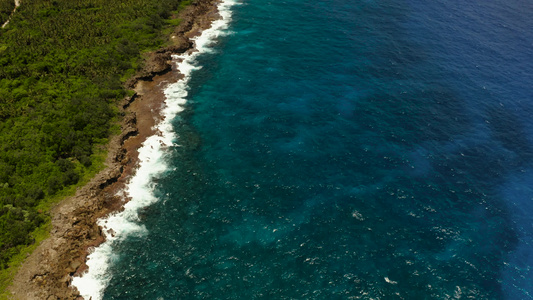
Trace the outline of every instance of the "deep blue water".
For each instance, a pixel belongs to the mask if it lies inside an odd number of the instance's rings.
[[[157,192],[161,200],[140,213],[149,235],[130,237],[116,246],[117,257],[111,267],[112,278],[104,299],[533,299],[533,122],[531,115],[533,108],[533,2],[523,0],[463,1],[365,0],[274,1],[246,0],[235,7],[229,35],[219,38],[214,53],[202,55],[197,64],[204,67],[193,74],[186,110],[174,120],[180,146],[169,152],[170,171],[157,180]]]

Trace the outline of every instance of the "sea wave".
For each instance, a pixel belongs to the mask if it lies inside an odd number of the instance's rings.
[[[185,76],[177,82],[165,88],[165,106],[161,113],[163,119],[155,128],[156,135],[147,138],[138,151],[139,155],[139,165],[135,175],[131,178],[124,190],[120,192],[121,196],[131,199],[124,205],[124,210],[99,220],[98,224],[102,227],[106,238],[105,242],[91,252],[87,259],[88,271],[81,276],[73,278],[72,283],[85,299],[99,300],[104,298],[104,292],[112,277],[109,271],[112,262],[118,258],[113,249],[117,242],[133,235],[141,236],[146,234],[147,230],[139,221],[138,211],[158,201],[154,193],[155,184],[153,179],[167,170],[168,165],[165,159],[168,147],[177,146],[177,138],[172,125],[172,120],[183,110],[187,95],[187,88],[193,71],[201,67],[195,64],[197,56],[213,51],[212,46],[217,37],[228,33],[227,29],[230,22],[232,13],[231,8],[237,3],[232,0],[223,0],[218,5],[218,11],[221,18],[213,22],[211,26],[194,39],[194,50],[181,55],[176,55],[172,58],[177,65],[179,72]]]

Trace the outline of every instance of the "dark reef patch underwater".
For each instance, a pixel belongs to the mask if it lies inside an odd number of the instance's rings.
[[[219,37],[213,51],[198,57],[197,64],[203,68],[192,72],[186,109],[173,120],[180,147],[172,147],[167,154],[168,171],[154,181],[154,192],[160,201],[140,211],[140,221],[148,231],[115,242],[105,299],[533,299],[533,188],[533,94],[531,86],[533,79],[533,3],[521,0],[500,1],[452,1],[373,0],[273,1],[246,0],[234,7],[228,35]]]

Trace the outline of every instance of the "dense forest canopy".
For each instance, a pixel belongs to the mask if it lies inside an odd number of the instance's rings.
[[[80,177],[93,162],[91,158],[95,145],[104,143],[117,116],[116,102],[127,94],[122,83],[137,71],[141,62],[141,52],[161,47],[165,41],[162,30],[167,23],[177,23],[166,21],[178,7],[180,0],[32,0],[23,1],[8,26],[0,30],[0,268],[5,268],[10,258],[19,248],[32,242],[31,232],[46,220],[45,214],[35,208],[41,201],[56,194],[64,188],[77,183]],[[6,19],[15,5],[12,1],[0,0],[0,22]]]
[[[4,24],[8,19],[12,11],[14,10],[15,6],[15,2],[12,0],[0,0],[0,25]]]

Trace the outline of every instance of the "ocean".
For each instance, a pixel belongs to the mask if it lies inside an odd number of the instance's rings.
[[[186,79],[167,88],[166,120],[158,126],[163,135],[150,138],[140,152],[141,165],[125,192],[132,198],[124,211],[100,222],[117,233],[88,257],[89,273],[72,281],[86,299],[103,299],[532,299],[533,295],[533,93],[533,2],[521,0],[467,1],[359,0],[280,1],[226,0],[219,6],[224,17],[196,41],[200,51],[191,56],[175,57]]]

